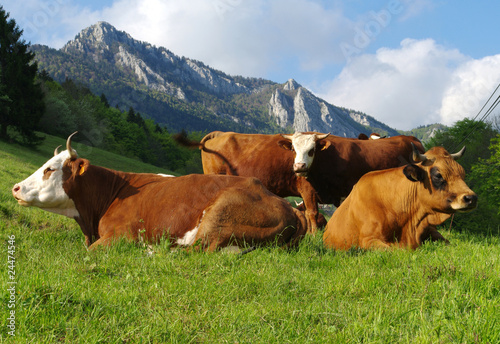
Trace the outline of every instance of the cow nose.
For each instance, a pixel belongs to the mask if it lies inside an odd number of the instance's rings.
[[[304,163],[295,163],[294,166],[294,171],[305,171],[306,169],[306,164]]]
[[[15,185],[14,186],[12,190],[13,195],[15,195],[18,191],[19,193],[20,188],[21,187],[17,184]]]
[[[463,198],[464,203],[468,204],[468,205],[472,206],[476,205],[478,198],[476,194],[473,194],[469,195],[465,195]]]

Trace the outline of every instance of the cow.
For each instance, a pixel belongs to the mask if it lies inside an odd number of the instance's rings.
[[[435,147],[422,154],[415,148],[413,156],[414,163],[395,168],[367,173],[357,183],[348,197],[333,214],[326,227],[323,236],[325,246],[336,249],[346,250],[354,247],[363,249],[401,247],[415,249],[427,240],[448,242],[435,228],[456,212],[467,212],[477,207],[477,196],[464,182],[465,172],[456,160],[464,154],[465,147],[458,153],[450,154],[442,147]]]
[[[75,219],[83,231],[87,246],[92,249],[100,245],[109,245],[117,239],[158,241],[162,237],[168,238],[173,245],[190,246],[196,243],[203,249],[211,250],[230,245],[240,246],[273,243],[293,246],[305,235],[307,226],[304,214],[295,209],[285,200],[269,192],[256,178],[213,175],[190,175],[179,177],[166,177],[158,174],[120,172],[90,164],[88,160],[80,158],[70,145],[73,134],[67,138],[66,150],[56,154],[28,178],[14,186],[12,190],[13,195],[20,205],[36,207]]]
[[[406,163],[412,152],[411,141],[424,153],[423,147],[419,140],[411,136],[398,136],[381,140],[359,140],[312,132],[283,135],[243,134],[216,131],[208,134],[198,143],[190,141],[178,135],[175,140],[184,145],[197,146],[201,151],[204,174],[222,174],[257,177],[272,192],[281,197],[298,196],[303,198],[309,233],[315,233],[318,227],[318,202],[338,206],[343,198],[347,197],[353,186],[362,175],[370,171],[395,167]]]

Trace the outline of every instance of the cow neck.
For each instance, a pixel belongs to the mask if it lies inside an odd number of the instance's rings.
[[[407,243],[415,247],[421,244],[421,237],[425,235],[431,229],[435,226],[439,225],[452,215],[449,214],[438,212],[430,208],[428,204],[423,203],[421,198],[423,194],[428,193],[428,186],[425,186],[419,183],[412,183],[409,190],[408,195],[407,202],[405,202],[405,209],[401,214],[407,214],[405,227],[407,232],[403,234]]]
[[[99,232],[99,222],[122,189],[129,185],[129,175],[125,173],[111,170],[97,166],[89,165],[83,175],[73,175],[64,182],[64,188],[70,199],[72,199],[79,214],[75,219],[79,224],[87,239],[87,245],[91,244],[100,237]]]

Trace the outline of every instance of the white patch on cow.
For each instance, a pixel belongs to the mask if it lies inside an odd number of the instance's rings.
[[[63,151],[49,160],[40,168],[29,177],[23,181],[15,185],[12,193],[20,205],[38,207],[44,210],[74,218],[79,215],[74,203],[65,192],[63,188],[63,173],[62,169],[65,161],[70,158],[68,151]]]
[[[371,140],[374,140],[381,139],[380,135],[374,134],[373,133],[370,137]]]
[[[68,202],[63,208],[40,208],[42,209],[46,211],[47,211],[72,218],[76,218],[80,216],[80,215],[74,203],[70,198]]]
[[[166,177],[176,177],[174,175],[170,175],[161,173],[158,173],[159,176]]]
[[[316,145],[316,134],[311,134],[295,133],[292,138],[292,144],[295,152],[294,169],[296,171],[298,166],[300,171],[304,170],[305,172],[311,165],[313,161],[314,157],[314,152]]]
[[[200,219],[197,226],[193,229],[187,232],[186,233],[183,238],[180,238],[176,240],[177,245],[187,246],[191,246],[195,241],[198,231],[206,211],[204,210]]]

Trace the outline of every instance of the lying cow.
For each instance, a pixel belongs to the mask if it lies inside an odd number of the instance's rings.
[[[14,186],[12,192],[20,205],[38,207],[48,211],[74,218],[80,226],[86,238],[86,244],[92,248],[102,244],[109,245],[113,240],[122,237],[137,241],[139,235],[151,242],[167,236],[174,244],[188,246],[200,241],[202,247],[210,250],[229,245],[272,243],[296,243],[306,232],[306,222],[302,213],[294,209],[284,200],[270,193],[257,179],[231,176],[203,175],[191,175],[180,177],[169,177],[153,174],[124,173],[92,165],[87,160],[79,158],[71,147],[71,135],[67,141],[67,149],[53,157],[31,176]]]
[[[411,136],[398,136],[381,140],[359,140],[312,132],[289,135],[242,134],[216,131],[208,134],[199,142],[191,142],[180,136],[175,137],[183,145],[198,146],[201,150],[204,174],[222,174],[257,177],[272,192],[281,197],[298,196],[303,199],[309,232],[314,233],[318,227],[318,202],[338,206],[343,198],[347,197],[353,186],[362,175],[370,171],[395,167],[406,163],[413,151],[410,143],[414,143],[423,154],[424,150],[419,140]]]
[[[393,246],[416,248],[426,240],[437,241],[448,241],[437,231],[436,226],[441,224],[455,212],[471,211],[477,204],[477,196],[464,182],[465,171],[455,160],[461,157],[465,149],[455,154],[449,154],[443,147],[435,147],[423,154],[415,150],[413,159],[418,163],[381,171],[370,172],[362,177],[342,205],[336,210],[326,226],[323,238],[326,247],[338,249],[348,249],[352,247],[367,248],[385,248]]]

